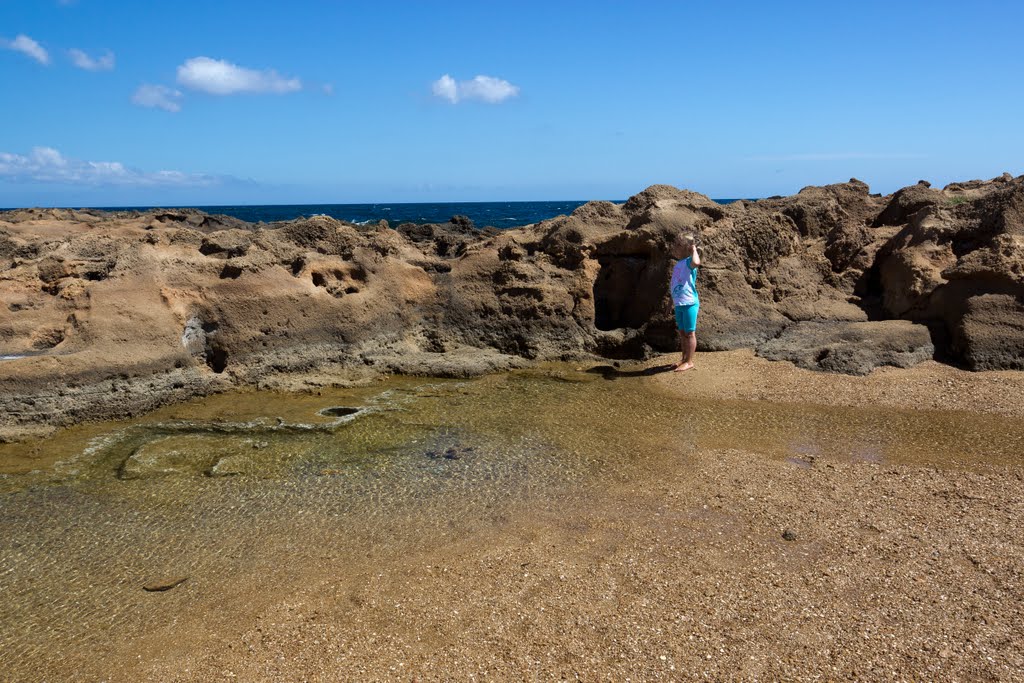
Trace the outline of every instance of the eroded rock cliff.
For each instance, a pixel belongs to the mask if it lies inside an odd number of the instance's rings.
[[[114,213],[30,209],[0,213],[0,357],[0,432],[10,436],[27,426],[133,414],[173,400],[239,385],[316,384],[321,376],[360,378],[381,372],[469,375],[541,359],[636,358],[677,348],[666,286],[672,263],[667,246],[681,230],[697,234],[704,261],[698,282],[703,303],[698,338],[703,350],[747,347],[815,369],[863,374],[879,364],[910,364],[932,356],[975,369],[1024,367],[1024,177],[956,183],[938,191],[922,183],[882,198],[860,181],[807,189],[793,196],[719,205],[701,194],[655,185],[620,205],[592,201],[568,215],[513,230],[477,229],[462,218],[443,225],[355,226],[322,216],[275,224],[255,224],[189,210]]]

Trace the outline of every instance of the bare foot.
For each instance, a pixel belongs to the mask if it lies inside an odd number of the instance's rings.
[[[695,365],[691,362],[679,363],[674,369],[673,372],[682,372],[694,369]]]

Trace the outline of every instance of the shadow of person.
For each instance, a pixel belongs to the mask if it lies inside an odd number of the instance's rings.
[[[586,370],[587,373],[600,375],[603,379],[611,381],[622,378],[650,376],[670,371],[677,367],[673,364],[665,364],[636,370],[625,370],[609,365],[601,365],[595,366]]]

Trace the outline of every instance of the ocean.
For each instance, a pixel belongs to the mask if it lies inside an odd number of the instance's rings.
[[[454,215],[467,216],[478,227],[510,228],[534,223],[557,216],[570,213],[587,201],[553,201],[414,203],[264,205],[220,206],[192,206],[210,214],[223,214],[250,222],[266,222],[281,221],[321,214],[353,223],[365,223],[386,220],[393,226],[406,222],[419,223],[446,223]],[[171,207],[96,207],[104,210],[145,210]],[[718,203],[731,203],[734,199],[720,199]],[[625,200],[613,200],[619,203]]]

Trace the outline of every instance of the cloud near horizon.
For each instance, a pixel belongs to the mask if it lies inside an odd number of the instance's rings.
[[[131,99],[132,103],[142,107],[159,108],[172,113],[180,111],[181,107],[179,102],[183,95],[180,91],[161,85],[143,84],[136,90]]]
[[[24,34],[20,34],[13,40],[0,39],[0,47],[19,52],[26,55],[44,65],[49,65],[50,61],[50,57],[47,51],[37,42]]]
[[[68,49],[68,53],[74,65],[78,68],[90,71],[98,71],[113,70],[115,66],[115,57],[112,51],[108,50],[101,56],[94,59],[82,50],[76,48]]]
[[[126,167],[121,162],[94,162],[66,158],[58,150],[48,147],[34,147],[28,155],[0,152],[0,181],[54,183],[81,185],[154,186],[208,186],[221,184],[224,178],[203,174],[188,174],[178,171],[160,171],[149,173]]]
[[[303,85],[298,78],[284,78],[272,69],[260,71],[241,67],[223,60],[216,60],[203,56],[187,59],[177,70],[177,83],[184,87],[214,95],[228,95],[244,93],[253,93],[284,94],[301,90]]]
[[[504,101],[519,94],[520,88],[503,79],[484,75],[478,75],[469,81],[456,81],[449,74],[445,74],[440,78],[432,83],[432,95],[456,104],[461,101],[476,100],[492,104],[496,104]]]

